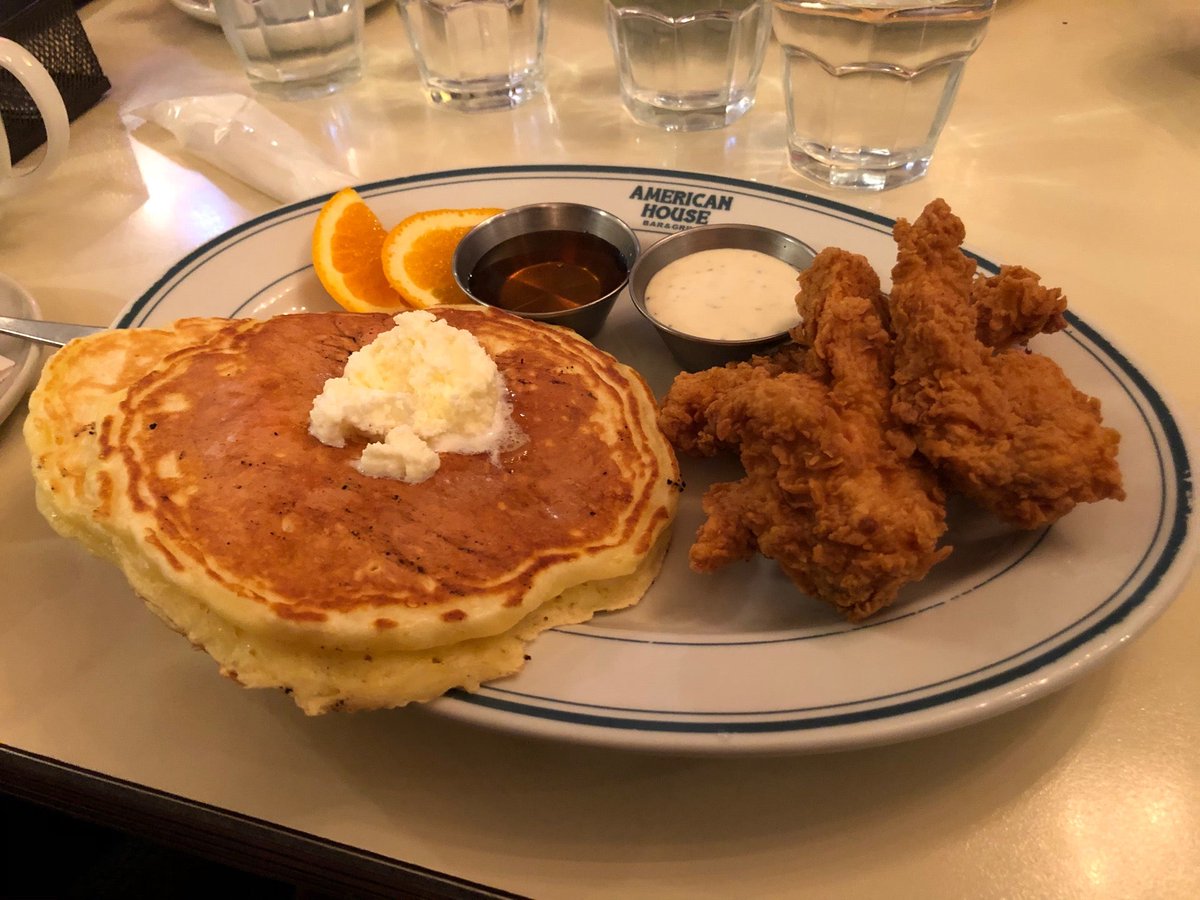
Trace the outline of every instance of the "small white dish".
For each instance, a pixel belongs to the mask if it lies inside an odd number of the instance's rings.
[[[14,361],[15,365],[0,373],[0,423],[7,419],[38,373],[41,355],[38,345],[20,338],[0,334],[0,355]],[[41,312],[35,300],[18,283],[0,273],[0,315],[32,319],[41,319]]]

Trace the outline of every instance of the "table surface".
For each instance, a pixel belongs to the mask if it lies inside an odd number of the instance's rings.
[[[548,742],[495,733],[414,710],[306,719],[274,692],[240,692],[146,612],[116,571],[54,534],[35,511],[19,412],[0,427],[0,605],[0,741],[8,787],[138,827],[155,827],[247,866],[327,866],[326,878],[378,889],[403,882],[388,860],[504,891],[537,896],[1064,896],[1179,897],[1200,895],[1200,580],[1193,571],[1170,609],[1136,640],[1052,696],[969,727],[900,744],[833,754],[766,758],[677,757]],[[808,191],[891,217],[915,215],[930,197],[945,196],[968,224],[970,242],[993,260],[1023,262],[1066,289],[1074,309],[1142,365],[1192,432],[1200,418],[1200,386],[1193,343],[1200,334],[1200,269],[1191,219],[1200,196],[1200,13],[1187,1],[1008,0],[1001,2],[987,38],[969,68],[927,178],[879,195],[821,192],[787,168],[778,50],[772,45],[754,110],[724,131],[672,136],[636,124],[621,110],[598,2],[555,0],[549,17],[548,96],[515,111],[469,116],[434,108],[423,99],[396,9],[382,3],[367,15],[365,80],[331,97],[294,103],[262,100],[359,183],[448,168],[531,163],[621,164],[713,173]],[[279,203],[191,154],[155,125],[126,125],[120,112],[149,99],[230,91],[249,93],[219,31],[158,0],[93,0],[80,14],[113,90],[73,125],[70,158],[40,189],[6,204],[0,229],[0,269],[36,295],[47,318],[105,325],[178,259],[205,241]],[[458,891],[449,880],[423,890]]]

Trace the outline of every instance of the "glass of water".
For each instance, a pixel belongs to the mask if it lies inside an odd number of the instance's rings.
[[[776,0],[775,32],[784,56],[784,83],[790,161],[794,170],[824,185],[880,191],[908,183],[924,175],[939,137],[949,115],[968,59],[984,38],[995,0]]]
[[[606,0],[608,29],[616,63],[623,103],[635,120],[671,131],[690,131],[721,128],[743,116],[754,104],[756,87],[771,29],[771,8],[764,0]]]
[[[548,0],[396,0],[426,92],[433,103],[464,111],[494,110],[515,107],[538,95],[544,88],[544,54]]]
[[[244,66],[251,84],[258,89],[290,99],[295,99],[325,94],[362,77],[364,0],[214,0],[214,8],[227,39]]]

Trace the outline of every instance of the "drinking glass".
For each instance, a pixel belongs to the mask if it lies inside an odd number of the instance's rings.
[[[838,0],[775,0],[775,33],[784,56],[784,84],[790,163],[796,171],[824,185],[869,190],[890,189],[925,175],[935,147],[952,108],[968,59],[983,40],[995,0]]]
[[[468,112],[516,107],[537,95],[544,89],[544,55],[548,0],[396,0],[427,95],[433,103]]]
[[[326,94],[359,79],[362,73],[364,0],[214,0],[214,8],[228,42],[241,61],[252,85],[257,89],[289,99],[298,99]]]
[[[691,131],[721,128],[740,118],[752,107],[771,26],[771,9],[766,0],[606,0],[608,29],[618,72],[623,103],[635,120],[671,131]]]

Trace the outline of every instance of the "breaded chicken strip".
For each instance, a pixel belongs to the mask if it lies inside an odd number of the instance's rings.
[[[889,402],[891,359],[888,336],[876,308],[882,303],[877,276],[863,257],[833,249],[822,252],[802,277],[798,304],[805,319],[792,336],[798,342],[776,356],[678,377],[663,402],[659,423],[679,451],[707,456],[726,448],[736,448],[747,475],[741,481],[711,486],[702,503],[708,517],[698,534],[689,558],[694,569],[707,572],[758,552],[774,560],[801,589],[828,602],[849,620],[858,621],[892,602],[902,585],[923,577],[950,550],[936,546],[945,529],[943,495],[929,469],[912,455],[913,445],[891,416]]]
[[[992,350],[977,338],[980,319],[970,302],[975,264],[959,249],[965,235],[963,225],[943,200],[934,200],[913,224],[900,219],[893,230],[898,249],[889,306],[895,358],[892,411],[909,428],[918,448],[950,486],[1011,524],[1030,529],[1058,519],[1079,503],[1124,497],[1117,460],[1119,433],[1101,425],[1099,402],[1078,391],[1053,360],[1019,349]],[[1019,273],[1006,276],[1011,283],[1028,278]]]
[[[1039,333],[1053,333],[1067,326],[1063,315],[1067,306],[1067,299],[1060,289],[1043,287],[1038,274],[1022,266],[1002,266],[998,274],[987,277],[977,277],[972,284],[969,298],[975,314],[977,340],[990,348],[1002,349],[1027,342]]]

